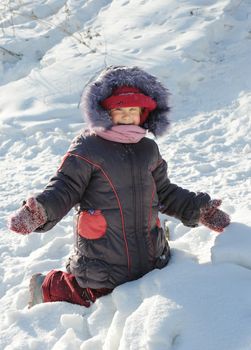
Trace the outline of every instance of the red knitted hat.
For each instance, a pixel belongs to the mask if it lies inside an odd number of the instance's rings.
[[[155,100],[148,96],[142,93],[138,88],[129,86],[122,86],[113,90],[112,95],[101,102],[102,107],[108,110],[115,108],[132,107],[140,107],[145,108],[141,114],[140,119],[140,124],[143,124],[146,120],[150,112],[156,108],[157,104]]]

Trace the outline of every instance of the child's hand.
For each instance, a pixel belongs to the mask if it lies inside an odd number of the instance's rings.
[[[9,217],[8,224],[9,229],[18,233],[23,234],[27,234],[33,232],[37,228],[45,224],[47,220],[47,216],[44,207],[33,197],[27,199],[27,201],[24,206],[20,208],[20,209]]]
[[[211,200],[206,207],[205,207],[201,209],[200,222],[201,223],[210,229],[217,232],[223,232],[224,228],[230,224],[230,219],[229,215],[217,208],[221,205],[222,201],[220,200]]]

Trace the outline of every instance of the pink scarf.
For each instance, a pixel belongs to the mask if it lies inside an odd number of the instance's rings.
[[[139,126],[135,125],[114,125],[110,129],[103,131],[96,131],[96,134],[102,138],[111,141],[113,141],[121,143],[136,143],[140,141],[146,134],[146,130]]]

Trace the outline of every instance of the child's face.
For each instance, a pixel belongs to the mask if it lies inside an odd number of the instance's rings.
[[[126,107],[122,108],[115,108],[110,110],[109,113],[111,117],[112,121],[114,125],[122,124],[131,125],[138,125],[140,124],[140,120],[141,108],[139,107]]]

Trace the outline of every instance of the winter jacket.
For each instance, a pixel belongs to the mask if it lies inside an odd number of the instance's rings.
[[[37,196],[37,200],[44,206],[47,214],[47,223],[38,231],[46,231],[50,229],[65,216],[72,207],[77,206],[77,212],[75,222],[75,252],[70,258],[67,266],[68,272],[73,273],[81,287],[100,288],[112,288],[127,281],[137,279],[153,269],[165,267],[168,262],[170,255],[169,247],[159,223],[158,212],[176,217],[188,226],[196,226],[199,220],[200,208],[205,206],[211,198],[205,193],[196,194],[171,183],[167,176],[167,165],[160,155],[157,144],[152,140],[146,137],[134,144],[124,144],[106,140],[89,132],[85,132],[76,138],[72,144],[56,174],[50,181],[43,192]],[[157,112],[151,114],[144,126],[156,135],[162,133],[169,123],[166,114],[168,110],[167,101],[167,92],[156,79],[138,68],[127,69],[123,67],[116,67],[109,70],[89,86],[82,100],[82,105],[87,115],[87,119],[92,128],[98,127],[108,128],[110,120],[108,114],[101,109],[99,102],[110,94],[114,82],[124,85],[135,85],[149,95],[149,84],[145,87],[147,81],[152,83],[151,91],[158,104]],[[161,128],[158,123],[161,114]],[[116,80],[113,76],[117,69]],[[118,73],[118,69],[122,72],[122,76]],[[94,116],[92,120],[92,111]]]

